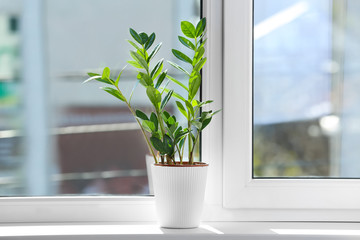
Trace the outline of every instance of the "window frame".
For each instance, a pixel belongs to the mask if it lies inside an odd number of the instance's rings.
[[[360,194],[359,190],[360,179],[252,179],[252,93],[253,61],[252,57],[253,31],[253,0],[238,1],[234,0],[224,0],[224,120],[224,146],[224,189],[224,208],[241,210],[250,213],[252,219],[280,221],[360,221]],[[237,103],[235,108],[233,102]]]

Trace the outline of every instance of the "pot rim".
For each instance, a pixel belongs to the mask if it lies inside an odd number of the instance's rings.
[[[178,162],[175,163],[177,164],[166,164],[156,163],[152,164],[155,166],[162,167],[206,167],[210,165],[208,163],[200,162],[194,162],[194,164],[193,165],[189,165],[188,162],[183,162],[183,164],[181,164]]]

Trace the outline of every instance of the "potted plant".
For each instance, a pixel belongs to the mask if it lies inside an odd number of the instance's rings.
[[[201,76],[200,72],[206,61],[204,45],[206,41],[205,37],[206,19],[202,18],[195,26],[187,21],[181,21],[181,30],[185,36],[178,36],[179,41],[192,51],[192,59],[180,50],[171,49],[174,56],[189,65],[190,71],[174,63],[168,62],[174,67],[185,74],[188,80],[186,85],[163,71],[164,60],[162,59],[152,66],[152,60],[161,47],[161,42],[151,49],[156,37],[155,33],[147,34],[143,32],[138,33],[130,27],[130,34],[134,40],[127,40],[134,48],[130,53],[132,59],[126,62],[137,69],[137,82],[127,99],[119,87],[122,70],[113,81],[110,76],[110,69],[106,67],[101,74],[93,73],[87,73],[90,77],[85,82],[95,80],[108,85],[100,88],[126,104],[138,123],[153,159],[152,171],[156,205],[161,227],[180,228],[188,228],[197,227],[199,224],[205,190],[206,176],[208,164],[194,161],[195,149],[199,142],[200,133],[210,122],[216,112],[208,111],[201,111],[201,107],[213,101],[200,101],[196,99],[201,85]],[[153,110],[149,115],[138,109],[134,109],[131,103],[134,90],[139,82],[146,90],[146,94],[152,106]],[[186,119],[186,126],[181,126],[175,116],[166,111],[166,106],[172,97],[176,98],[176,107]],[[182,96],[167,87],[170,81],[186,90],[187,96]],[[187,157],[183,155],[187,147]]]

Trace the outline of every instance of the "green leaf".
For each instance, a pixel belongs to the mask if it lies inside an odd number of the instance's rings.
[[[183,72],[187,75],[190,76],[190,73],[189,73],[183,68],[177,64],[170,61],[168,61],[168,63],[179,70]]]
[[[199,48],[204,47],[205,44],[207,40],[208,39],[204,39],[201,43],[199,47]]]
[[[160,110],[161,96],[160,92],[155,88],[151,86],[149,86],[148,88],[147,86],[146,92],[148,97],[152,103],[154,105],[155,109]]]
[[[192,123],[191,124],[197,128],[197,129],[201,129],[202,127],[202,123],[194,120],[190,122]]]
[[[182,138],[179,143],[179,148],[181,149],[185,141],[185,138]]]
[[[163,59],[161,59],[156,65],[152,71],[150,75],[151,78],[154,79],[161,73],[163,66]]]
[[[151,133],[155,131],[155,126],[153,122],[148,120],[143,120],[142,123],[143,128],[147,131]]]
[[[187,108],[191,115],[192,116],[194,117],[194,110],[190,102],[186,100],[185,103]]]
[[[121,100],[122,101],[126,102],[126,98],[121,94],[123,93],[121,93],[115,89],[108,87],[101,87],[101,89],[107,92],[117,98]]]
[[[188,119],[188,115],[183,105],[178,101],[176,101],[176,104],[180,112]]]
[[[133,87],[129,97],[129,104],[130,104],[133,94],[137,86],[140,81],[139,79],[138,82],[137,80]]]
[[[202,122],[202,126],[200,130],[202,130],[208,126],[212,119],[211,117],[206,119]]]
[[[200,102],[198,100],[194,99],[195,100],[191,100],[193,101],[191,102],[193,107],[194,107],[198,106]]]
[[[142,40],[141,38],[137,32],[131,28],[129,30],[131,35],[134,39],[136,41],[140,44],[142,44]]]
[[[148,71],[148,65],[144,58],[137,53],[138,52],[130,51],[130,54],[135,61],[140,65],[147,71]]]
[[[158,126],[159,124],[158,119],[155,113],[152,112],[150,118],[150,122],[151,120],[154,124],[155,128],[155,132],[158,131]]]
[[[148,50],[152,45],[156,37],[155,33],[152,33],[149,37],[146,43],[145,44],[145,50]]]
[[[186,90],[188,91],[188,88],[183,84],[179,81],[169,75],[165,76],[170,80],[174,82],[185,89]]]
[[[155,56],[160,49],[162,44],[161,42],[158,44],[157,44],[149,56],[149,61]]]
[[[162,73],[161,73],[156,83],[155,88],[158,89],[161,85],[166,76],[167,76],[167,72],[166,71]]]
[[[184,37],[180,36],[178,36],[179,41],[185,46],[189,48],[190,49],[195,50],[196,47],[195,46],[192,42]]]
[[[170,119],[170,115],[167,111],[163,111],[161,114],[161,115],[165,122],[166,122],[169,117]]]
[[[101,76],[97,75],[93,75],[95,76],[92,76],[84,81],[83,84],[93,80],[96,80],[101,79]]]
[[[196,92],[197,93],[201,83],[201,77],[199,73],[196,73],[190,78],[189,83],[189,99],[191,100],[196,96]]]
[[[193,24],[187,21],[182,21],[181,24],[181,29],[184,35],[190,38],[195,38],[196,34],[196,30]]]
[[[136,110],[135,114],[136,114],[137,117],[143,120],[149,120],[149,119],[145,113],[144,113],[140,110]]]
[[[163,143],[164,149],[166,154],[167,154],[171,156],[174,152],[174,145],[172,140],[166,133],[164,136]]]
[[[206,62],[207,58],[202,58],[204,59],[201,59],[199,63],[196,63],[198,64],[194,67],[193,71],[199,72]]]
[[[139,35],[141,39],[141,44],[143,45],[147,42],[148,38],[148,36],[145,32],[141,32],[140,34],[139,32]]]
[[[198,23],[196,27],[196,34],[195,32],[196,37],[198,37],[204,32],[206,25],[206,18],[202,18]]]
[[[115,82],[115,86],[118,86],[119,81],[123,72],[127,66],[125,66],[119,73],[117,78]]]
[[[172,49],[172,52],[176,58],[177,57],[179,60],[192,64],[192,60],[187,56],[183,53],[175,49]]]
[[[89,77],[100,76],[100,74],[96,73],[88,72],[87,74]]]
[[[140,64],[135,61],[129,61],[131,60],[127,61],[127,63],[128,63],[135,67],[135,68],[139,68],[143,69],[143,68]]]
[[[165,149],[164,149],[162,141],[158,138],[153,136],[149,138],[151,139],[150,140],[154,148],[162,154],[165,154]]]
[[[162,101],[161,106],[160,108],[163,109],[166,105],[170,99],[174,91],[172,90],[170,90]]]
[[[137,44],[131,41],[132,40],[127,40],[130,44],[140,52],[142,52],[143,55],[142,49],[136,45]]]
[[[137,76],[138,80],[139,78],[140,82],[141,83],[143,84],[141,85],[147,86],[153,86],[153,82],[151,78],[146,74],[142,72],[139,72]],[[141,82],[142,79],[145,83],[145,85],[142,82]]]
[[[203,56],[205,52],[205,48],[203,47],[202,47],[198,49],[197,50],[195,53],[192,64],[193,66],[199,62],[199,61]]]
[[[219,110],[218,110],[211,114],[213,116],[218,113],[222,111],[222,109],[221,109]]]
[[[178,99],[183,101],[184,102],[185,102],[185,98],[184,98],[179,94],[175,92],[173,94],[174,97],[178,98]],[[170,90],[166,88],[164,88],[165,93],[166,92],[169,92]]]
[[[102,74],[102,79],[109,79],[110,77],[110,69],[107,67],[105,67]]]

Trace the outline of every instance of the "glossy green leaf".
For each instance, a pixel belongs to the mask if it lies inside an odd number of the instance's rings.
[[[222,109],[218,110],[212,113],[211,115],[213,116],[218,113],[222,111]]]
[[[175,49],[172,49],[172,52],[176,58],[177,57],[179,60],[192,64],[192,61],[188,56],[181,52]]]
[[[189,40],[184,37],[180,36],[178,36],[179,41],[185,46],[189,48],[190,49],[195,50],[195,45]]]
[[[105,67],[102,74],[102,79],[109,79],[110,77],[110,69],[107,67]]]
[[[207,58],[204,58],[200,60],[194,68],[193,71],[199,72],[206,62]]]
[[[183,68],[177,64],[170,61],[168,61],[168,63],[179,70],[183,72],[187,75],[190,76],[190,73],[189,73]]]
[[[127,64],[119,73],[117,78],[115,82],[115,86],[118,86],[121,76],[123,72],[127,66]]]
[[[202,130],[206,128],[209,124],[211,122],[212,118],[211,117],[206,119],[202,122],[202,126],[200,130]]]
[[[136,110],[135,113],[137,117],[143,120],[149,120],[149,119],[145,113],[140,110]]]
[[[165,108],[166,105],[170,99],[174,91],[172,90],[170,90],[167,94],[162,101],[160,108],[162,109]]]
[[[171,156],[174,152],[174,145],[172,140],[166,133],[164,136],[163,143],[164,149],[166,154],[167,154]]]
[[[192,64],[193,66],[197,64],[203,56],[205,52],[205,49],[206,48],[202,47],[198,49],[197,50],[195,53]]]
[[[133,87],[129,97],[129,104],[130,104],[133,94],[137,86],[140,81],[139,79],[138,82],[137,80]]]
[[[196,95],[200,86],[201,82],[201,77],[199,73],[196,73],[190,78],[189,83],[189,99],[192,100]]]
[[[202,18],[198,23],[196,27],[196,34],[195,32],[196,37],[198,37],[204,32],[206,25],[206,18]]]
[[[150,118],[150,122],[151,120],[154,124],[155,128],[155,132],[158,131],[158,126],[159,124],[158,119],[155,113],[152,112]]]
[[[145,83],[145,85],[142,82],[142,85],[146,86],[153,86],[153,82],[151,78],[146,74],[142,72],[139,72],[137,76],[137,77],[140,81],[140,84],[142,79]]]
[[[150,77],[153,79],[155,79],[161,72],[163,68],[163,59],[161,59],[155,66],[153,70],[151,72]]]
[[[176,104],[180,112],[188,119],[188,115],[186,111],[184,106],[183,106],[181,102],[177,101],[176,100]]]
[[[160,109],[161,99],[161,95],[159,91],[155,88],[151,86],[149,86],[148,88],[147,86],[146,92],[148,97],[156,109],[158,110]]]
[[[174,97],[178,98],[178,99],[183,101],[184,103],[185,100],[186,99],[179,94],[175,92],[173,94]],[[166,88],[164,88],[165,93],[166,92],[169,92],[170,90]]]
[[[133,29],[131,27],[129,30],[131,35],[134,39],[134,40],[140,44],[142,44],[142,40],[138,33]]]
[[[167,75],[167,72],[166,71],[162,73],[161,72],[160,76],[159,76],[155,86],[156,90],[157,89],[160,87],[163,81]]]
[[[140,65],[147,71],[148,71],[148,65],[144,58],[137,53],[138,52],[130,51],[130,54],[135,61]]]
[[[94,75],[84,81],[83,84],[93,80],[101,79],[101,77],[98,73],[97,75]]]
[[[149,58],[147,59],[151,60],[157,53],[160,49],[162,44],[161,42],[155,46],[153,50],[149,56]]]
[[[141,44],[143,45],[147,42],[148,38],[148,36],[145,32],[141,32],[140,34],[139,32],[139,35],[141,39]]]
[[[168,118],[170,118],[170,114],[166,111],[164,110],[161,114],[161,115],[165,122],[166,121],[167,121]]]
[[[127,63],[128,63],[135,67],[136,68],[138,68],[143,69],[143,68],[140,64],[135,61],[129,61],[131,60],[127,61]]]
[[[127,40],[133,47],[137,49],[137,51],[143,52],[142,51],[142,49],[141,48],[137,46],[138,45],[130,40]]]
[[[146,43],[145,44],[145,50],[148,50],[152,45],[155,40],[156,36],[155,33],[152,33],[149,37]]]
[[[184,146],[185,138],[182,138],[179,142],[179,148],[182,149],[183,144]]]
[[[191,116],[195,117],[194,116],[194,110],[190,102],[186,100],[185,103],[186,106],[188,110],[189,113],[190,111]]]
[[[170,80],[174,82],[185,89],[186,90],[188,91],[188,88],[183,84],[179,81],[169,75],[165,76]]]
[[[147,131],[151,133],[155,131],[155,126],[153,122],[148,120],[143,120],[141,124],[142,124],[143,128]]]
[[[117,98],[121,100],[122,101],[126,102],[126,98],[121,94],[123,93],[121,93],[115,89],[108,87],[101,87],[101,89],[107,92]]]
[[[199,48],[204,47],[205,43],[206,43],[207,39],[202,40],[204,41],[199,42],[200,44]]]
[[[195,38],[196,34],[196,30],[193,24],[187,21],[182,21],[181,24],[181,29],[184,35],[190,38]]]
[[[88,72],[87,74],[89,77],[100,76],[100,74],[96,73]]]
[[[190,122],[192,123],[191,124],[197,128],[197,129],[201,129],[202,125],[202,123],[194,120]]]
[[[161,154],[165,154],[165,150],[163,146],[163,142],[158,138],[154,136],[152,136],[151,138],[150,136],[150,141],[155,149],[161,153]]]

